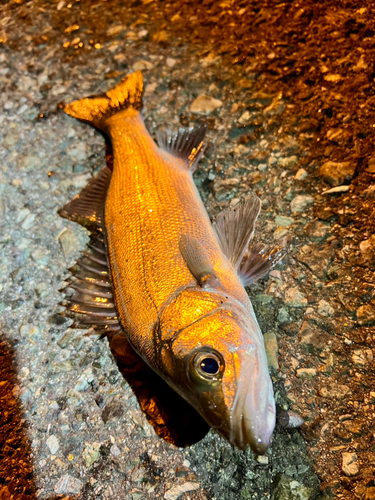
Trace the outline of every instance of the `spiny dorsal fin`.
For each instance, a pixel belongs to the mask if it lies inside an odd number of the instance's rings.
[[[238,268],[238,274],[244,287],[248,286],[265,276],[284,256],[284,252],[282,248],[278,246],[272,247],[259,242],[252,243],[246,252]]]
[[[197,164],[203,155],[205,148],[204,139],[206,131],[206,127],[201,127],[197,129],[181,129],[177,132],[173,132],[169,130],[158,132],[157,137],[159,147],[171,154],[185,161],[188,168],[193,172],[196,168]]]
[[[179,245],[180,252],[189,270],[197,282],[201,287],[218,285],[218,278],[213,268],[208,255],[206,251],[195,237],[188,235],[181,235]]]
[[[249,243],[254,231],[256,221],[260,211],[261,203],[258,197],[252,195],[241,201],[234,207],[227,208],[217,215],[214,221],[213,226],[220,244],[222,250],[232,264],[235,269],[237,269],[248,247]]]
[[[74,319],[73,328],[85,328],[92,327],[98,332],[107,334],[121,331],[121,330],[112,294],[112,285],[109,275],[105,244],[102,235],[100,234],[91,238],[91,242],[89,248],[71,269],[72,275],[69,279],[67,285],[64,290],[67,294],[65,305],[66,309],[63,315]],[[72,293],[68,294],[69,289]]]
[[[98,173],[88,184],[82,191],[82,192],[58,211],[58,214],[62,217],[80,224],[92,230],[97,230],[103,226],[103,213],[106,196],[112,173],[108,167],[103,167]]]
[[[113,88],[104,94],[81,99],[65,106],[63,111],[71,116],[92,124],[99,129],[105,128],[104,123],[105,119],[119,111],[131,107],[138,110],[142,107],[143,83],[142,73],[139,70],[125,77]]]

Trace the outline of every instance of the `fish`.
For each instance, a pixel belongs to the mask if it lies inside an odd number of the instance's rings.
[[[100,96],[84,98],[65,105],[64,110],[67,114],[93,126],[109,138],[113,152],[113,167],[105,166],[76,197],[59,210],[59,215],[87,227],[93,235],[88,249],[73,269],[67,286],[73,291],[67,302],[67,309],[81,327],[92,327],[115,339],[126,338],[138,355],[203,417],[209,425],[234,446],[244,451],[249,445],[255,454],[265,454],[270,445],[275,423],[275,402],[262,333],[245,287],[264,276],[281,259],[282,251],[279,247],[270,247],[253,238],[255,226],[261,207],[260,199],[252,193],[233,207],[225,209],[211,221],[196,187],[192,175],[205,150],[205,127],[158,131],[158,146],[145,127],[142,116],[143,80],[141,72],[134,72],[126,76],[113,88]]]

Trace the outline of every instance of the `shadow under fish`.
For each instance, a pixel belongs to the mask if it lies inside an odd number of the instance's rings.
[[[244,288],[265,275],[282,257],[281,250],[251,240],[260,210],[260,199],[251,195],[234,207],[225,210],[211,223],[191,176],[204,151],[205,129],[180,129],[177,133],[165,132],[159,134],[157,146],[145,128],[141,114],[143,83],[141,72],[136,72],[123,79],[117,86],[101,96],[82,99],[66,106],[64,111],[104,132],[110,139],[113,150],[113,169],[105,166],[74,199],[58,212],[61,216],[86,226],[93,235],[87,251],[72,269],[67,288],[72,291],[65,309],[75,320],[74,327],[92,327],[110,339],[110,344],[143,409],[159,435],[179,445],[194,442],[205,434],[207,427],[202,426],[202,418],[233,445],[243,449],[249,445],[256,454],[267,452],[275,424],[275,404],[262,335],[249,298]],[[173,391],[185,400],[174,399]],[[167,386],[161,388],[158,375]],[[196,423],[199,432],[191,429]]]

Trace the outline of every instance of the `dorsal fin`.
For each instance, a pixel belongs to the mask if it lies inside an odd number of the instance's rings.
[[[213,268],[208,255],[206,251],[195,237],[188,235],[181,235],[179,245],[180,252],[189,270],[197,282],[201,287],[218,285],[218,278]]]
[[[62,217],[78,223],[91,230],[99,230],[103,225],[103,216],[105,200],[112,173],[108,167],[104,167],[99,172],[77,196],[58,211],[58,214]]]
[[[235,269],[237,269],[248,247],[249,243],[254,231],[256,221],[260,211],[261,203],[258,197],[252,195],[241,201],[234,207],[227,208],[217,215],[214,221],[213,226],[220,244],[222,250],[232,264]]]
[[[203,155],[205,147],[204,140],[206,129],[204,126],[197,129],[185,129],[181,128],[178,132],[173,132],[169,130],[158,132],[157,137],[159,147],[171,154],[185,161],[188,168],[193,172],[196,168],[197,164]]]
[[[105,129],[105,120],[109,117],[117,112],[125,109],[131,107],[138,110],[142,108],[143,80],[142,73],[138,71],[125,77],[113,88],[104,94],[81,99],[65,106],[63,111],[71,116],[91,124],[100,129]]]

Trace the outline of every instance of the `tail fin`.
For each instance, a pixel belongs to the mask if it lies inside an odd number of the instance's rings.
[[[91,124],[97,128],[101,129],[105,128],[104,121],[109,117],[117,112],[125,109],[129,107],[136,109],[142,108],[143,80],[142,73],[138,71],[123,78],[115,87],[104,94],[81,99],[65,106],[64,111],[69,115]]]

